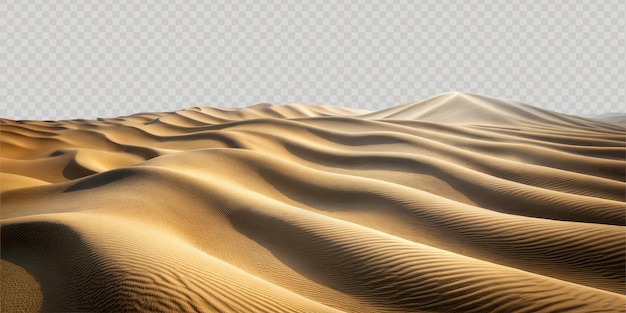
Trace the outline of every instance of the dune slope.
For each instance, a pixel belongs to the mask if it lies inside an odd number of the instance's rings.
[[[38,121],[0,120],[1,312],[80,311],[103,312],[626,312],[626,126],[552,112],[517,102],[464,93],[449,93],[375,112],[306,104],[275,105],[261,104],[243,109],[192,108],[174,112],[142,113],[124,117],[93,120]]]

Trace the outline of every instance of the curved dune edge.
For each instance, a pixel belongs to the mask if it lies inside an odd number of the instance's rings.
[[[53,267],[42,263],[55,262],[57,281],[52,281],[40,272],[34,275],[41,283],[41,289],[55,295],[44,295],[42,307],[43,311],[98,311],[111,312],[143,310],[188,312],[195,311],[252,311],[331,312],[335,310],[260,279],[198,250],[187,243],[158,229],[139,221],[98,214],[49,214],[45,216],[10,219],[3,224],[2,242],[3,258],[25,263],[24,255],[28,253],[28,259],[30,267]],[[21,252],[34,245],[45,246],[35,251]],[[68,252],[78,256],[68,260]]]
[[[306,104],[275,105],[261,104],[242,109],[194,108],[173,112],[147,113],[98,120],[30,121],[0,120],[0,151],[2,311],[177,312],[535,312],[579,311],[584,312],[624,312],[626,307],[626,199],[626,126],[551,112],[513,101],[463,93],[451,93],[375,112]]]

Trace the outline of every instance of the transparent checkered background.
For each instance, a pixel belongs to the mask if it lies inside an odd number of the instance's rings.
[[[338,0],[331,1],[117,0],[8,0],[0,2],[1,22],[1,61],[0,116],[15,119],[56,119],[110,117],[145,111],[169,111],[196,106],[243,107],[262,102],[283,103],[302,102],[370,109],[378,109],[430,97],[448,91],[464,91],[518,100],[537,106],[571,114],[596,114],[626,110],[626,0],[519,1],[515,0],[489,1],[471,0],[386,1]]]

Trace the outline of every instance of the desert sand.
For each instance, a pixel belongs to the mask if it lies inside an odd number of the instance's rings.
[[[625,312],[626,221],[625,178],[625,124],[565,115],[513,101],[455,92],[374,112],[314,104],[257,105],[241,109],[198,107],[171,112],[149,113],[95,120],[23,121],[0,120],[1,254],[1,312],[453,312]]]

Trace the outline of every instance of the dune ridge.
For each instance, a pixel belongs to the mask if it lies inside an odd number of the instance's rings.
[[[172,112],[146,113],[97,120],[23,121],[0,119],[1,312],[77,311],[104,312],[626,312],[626,125],[547,111],[518,102],[465,93],[448,93],[375,112],[304,103],[284,105],[261,104],[241,109],[197,107]]]

